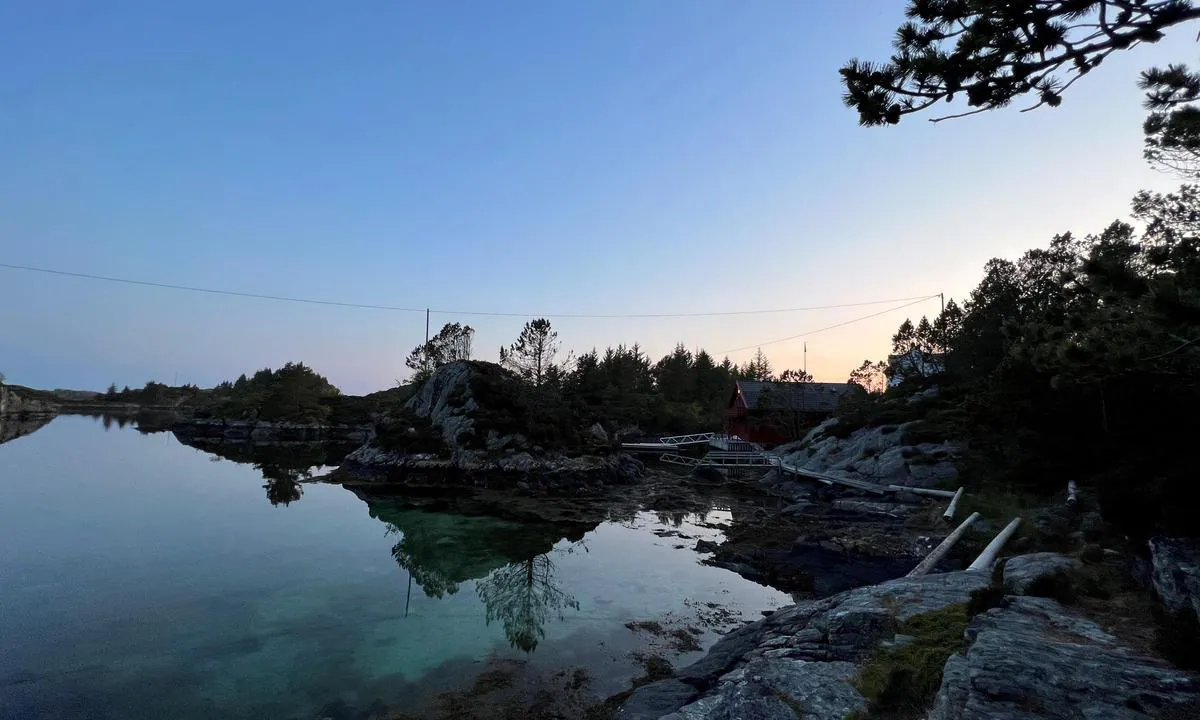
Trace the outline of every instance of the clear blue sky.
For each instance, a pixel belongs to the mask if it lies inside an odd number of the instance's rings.
[[[816,305],[969,290],[989,256],[1015,255],[1061,231],[1090,232],[1127,213],[1128,199],[1138,187],[1171,187],[1173,181],[1142,166],[1137,70],[1156,62],[1194,60],[1195,45],[1187,28],[1158,45],[1116,57],[1071,90],[1062,108],[1023,114],[1012,110],[933,126],[918,118],[894,129],[863,129],[841,104],[837,68],[850,56],[885,58],[902,0],[838,2],[668,0],[583,2],[66,2],[44,1],[0,5],[0,262],[243,291],[402,306],[543,313],[691,312]],[[177,379],[204,385],[288,360],[305,360],[350,393],[379,389],[404,376],[403,357],[424,335],[424,316],[191,294],[0,270],[0,369],[16,384],[91,388]],[[871,309],[714,319],[555,321],[565,345],[577,349],[638,341],[657,357],[678,341],[718,351],[780,338],[867,314]],[[808,368],[821,380],[841,380],[863,357],[882,358],[901,312],[808,338]],[[522,320],[434,315],[434,326],[456,319],[476,326],[478,354],[488,360],[518,333]],[[800,366],[802,343],[764,346],[778,366]]]

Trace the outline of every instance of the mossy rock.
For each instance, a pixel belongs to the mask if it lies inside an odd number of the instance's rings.
[[[861,668],[855,686],[869,704],[863,718],[900,718],[921,716],[936,694],[941,684],[943,667],[950,656],[966,648],[964,634],[969,620],[968,605],[964,603],[913,616],[900,625],[897,634],[911,638],[905,644],[877,650]]]

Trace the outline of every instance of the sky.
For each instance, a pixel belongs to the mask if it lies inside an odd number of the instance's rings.
[[[903,303],[814,311],[692,318],[555,318],[565,314],[680,314],[821,306],[933,295],[964,298],[990,257],[1014,257],[1062,232],[1091,233],[1128,214],[1129,200],[1139,188],[1169,189],[1178,183],[1142,162],[1138,71],[1153,64],[1195,60],[1196,42],[1186,27],[1154,45],[1115,56],[1070,89],[1061,107],[1022,114],[1015,108],[935,125],[915,116],[895,128],[860,128],[855,113],[842,105],[838,69],[850,57],[886,59],[903,1],[661,0],[474,2],[205,2],[43,0],[0,6],[0,263],[232,291],[409,308],[419,312],[358,309],[185,292],[0,268],[0,370],[12,384],[98,389],[156,381],[209,385],[259,368],[302,360],[351,394],[382,389],[407,376],[403,357],[424,339],[426,307],[435,333],[445,321],[472,325],[477,357],[492,360],[530,318],[549,315],[566,352],[637,342],[655,359],[680,343],[744,363],[760,345],[778,369],[806,367],[820,381],[841,381],[864,359],[885,357],[895,328],[905,317],[938,312],[937,298],[814,334]]]

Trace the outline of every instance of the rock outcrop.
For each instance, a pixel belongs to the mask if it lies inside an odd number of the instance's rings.
[[[1189,712],[1200,709],[1200,685],[1196,678],[1155,660],[1141,657],[1120,646],[1114,638],[1092,622],[1077,615],[1051,599],[1031,597],[1010,597],[999,607],[974,617],[967,628],[968,650],[948,659],[930,720],[1037,720],[1047,718],[1157,718],[1173,707],[1181,717],[1197,717]]]
[[[561,449],[542,447],[515,429],[538,410],[519,396],[527,390],[506,371],[492,364],[458,361],[439,367],[404,406],[408,416],[428,426],[434,448],[416,427],[410,426],[405,434],[422,440],[418,451],[416,442],[406,443],[402,436],[396,447],[386,447],[381,441],[368,442],[345,458],[349,466],[394,476],[397,472],[436,473],[464,476],[495,475],[519,476],[526,488],[555,489],[636,482],[644,474],[645,466],[634,457],[623,454],[601,456],[569,454]],[[591,446],[608,440],[602,425],[579,429],[579,436],[591,439]],[[481,387],[490,395],[486,404],[479,395]]]
[[[788,607],[725,635],[701,660],[676,672],[675,677],[637,688],[616,716],[624,720],[731,720],[750,717],[760,720],[840,720],[867,712],[870,701],[858,690],[866,667],[879,659],[879,650],[904,647],[921,639],[901,633],[918,621],[937,625],[941,617],[926,614],[940,611],[957,612],[953,606],[971,607],[974,592],[990,587],[989,573],[964,571],[895,580]],[[929,719],[936,720],[1034,720],[1038,718],[1120,718],[1193,717],[1200,704],[1200,684],[1194,676],[1126,648],[1097,625],[1053,599],[1010,594],[990,603],[994,606],[966,621],[962,652],[949,651]],[[1034,589],[1073,568],[1067,557],[1039,554],[1011,560],[1005,574],[1015,588]]]
[[[1172,615],[1200,623],[1200,540],[1156,537],[1149,541],[1151,556],[1151,579],[1154,590],[1168,612]]]
[[[25,388],[0,384],[0,416],[18,417],[53,416],[58,412],[59,408],[58,404],[38,396],[37,391],[31,391]]]
[[[910,424],[888,425],[859,429],[844,438],[837,437],[830,432],[837,422],[836,417],[819,425],[800,441],[783,446],[777,450],[787,464],[816,472],[829,473],[880,484],[927,488],[952,483],[957,480],[956,459],[961,448],[951,442],[908,444],[904,442],[905,430]]]
[[[912,616],[968,602],[972,592],[990,584],[984,573],[959,572],[900,579],[848,591],[822,600],[794,605],[730,633],[719,641],[703,659],[679,671],[675,678],[648,685],[634,692],[617,718],[652,718],[667,720],[731,720],[735,718],[788,719],[841,719],[866,708],[866,701],[854,686],[858,666],[882,641],[894,641],[899,624]],[[679,704],[668,710],[664,707],[667,697]],[[689,695],[681,692],[681,683],[693,689]]]
[[[472,367],[468,362],[460,361],[447,364],[437,369],[432,375],[406,403],[406,409],[418,417],[426,419],[439,431],[444,444],[451,450],[461,449],[468,437],[474,433],[474,413],[479,410],[479,405],[473,395],[471,387]]]

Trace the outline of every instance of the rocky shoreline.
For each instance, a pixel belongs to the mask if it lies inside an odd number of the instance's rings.
[[[545,454],[537,456],[524,452],[496,457],[480,452],[460,452],[449,458],[427,453],[408,454],[396,451],[384,451],[368,443],[347,455],[343,462],[343,470],[354,475],[358,479],[409,485],[421,485],[436,477],[436,484],[461,484],[499,486],[509,486],[519,490],[539,491],[598,489],[611,485],[627,485],[640,481],[645,475],[645,465],[629,454],[569,456],[558,454]]]
[[[1004,569],[1006,582],[996,587],[988,573],[964,571],[898,579],[791,606],[728,634],[700,661],[633,692],[615,716],[623,720],[723,720],[736,718],[829,720],[888,716],[921,679],[920,668],[907,667],[899,659],[934,657],[941,676],[933,696],[914,700],[936,720],[1030,719],[1052,717],[1136,718],[1191,717],[1200,709],[1200,679],[1132,649],[1075,610],[1051,598],[1035,596],[1060,586],[1054,581],[1073,560],[1046,553],[1009,559]]]
[[[347,425],[246,420],[196,418],[175,422],[171,428],[172,432],[183,441],[213,441],[271,443],[314,442],[343,443],[366,443],[374,436],[373,425]]]

